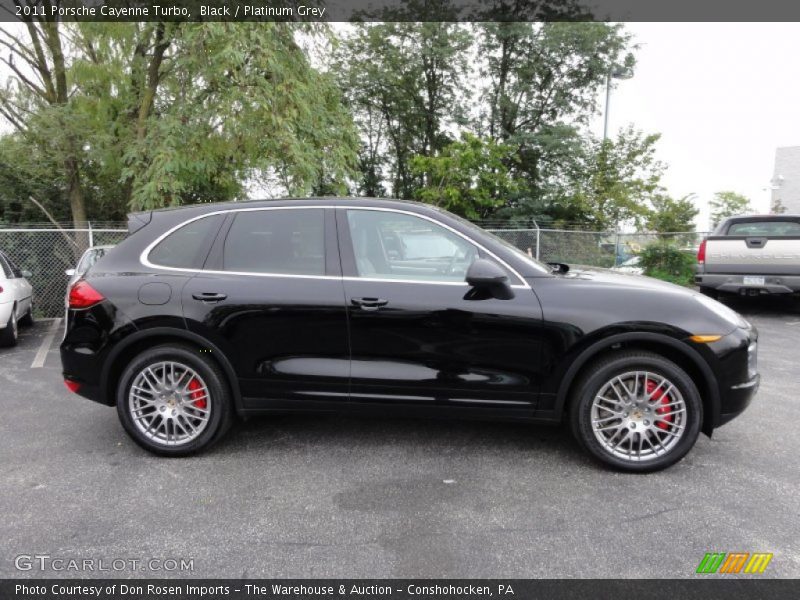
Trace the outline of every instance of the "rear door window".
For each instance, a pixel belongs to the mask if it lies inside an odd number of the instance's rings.
[[[223,270],[237,272],[317,276],[325,274],[325,256],[324,209],[307,208],[301,209],[275,209],[241,212],[237,213],[226,237],[223,252]]]

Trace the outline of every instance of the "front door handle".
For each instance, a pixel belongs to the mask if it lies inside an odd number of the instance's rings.
[[[209,303],[213,303],[221,301],[226,299],[228,295],[221,293],[206,292],[204,293],[196,294],[192,294],[192,297],[196,300],[203,302]]]
[[[352,298],[351,303],[355,306],[357,306],[366,311],[375,311],[379,309],[379,308],[388,304],[388,300],[379,298],[366,298]]]

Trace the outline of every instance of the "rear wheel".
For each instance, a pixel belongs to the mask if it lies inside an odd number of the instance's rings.
[[[120,378],[117,393],[117,408],[119,417],[127,433],[141,446],[154,453],[167,456],[183,456],[205,449],[222,437],[230,425],[232,416],[232,402],[225,375],[214,362],[191,347],[179,345],[164,345],[143,352],[130,363]]]
[[[21,318],[19,322],[21,326],[29,327],[34,325],[34,319],[33,312],[34,308],[33,306],[33,302],[31,302],[28,310],[25,315]]]
[[[621,470],[639,472],[655,471],[668,467],[683,458],[696,442],[702,421],[702,404],[699,393],[693,381],[678,365],[656,354],[643,351],[621,353],[595,363],[578,383],[573,397],[571,417],[573,432],[581,444],[594,456],[609,465]]]
[[[9,320],[4,329],[0,330],[0,346],[8,347],[15,346],[18,341],[17,307],[13,306]]]

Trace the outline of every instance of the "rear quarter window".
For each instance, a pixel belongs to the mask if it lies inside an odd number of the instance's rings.
[[[746,222],[730,224],[727,235],[732,236],[753,236],[776,237],[800,237],[800,221],[784,221],[779,220],[775,221]]]
[[[148,256],[149,262],[156,266],[162,266],[176,268],[201,268],[209,251],[211,243],[219,228],[223,217],[218,215],[201,218],[186,224],[169,234],[152,249]]]

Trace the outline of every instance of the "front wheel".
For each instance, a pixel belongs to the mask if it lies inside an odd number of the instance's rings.
[[[591,454],[608,465],[620,470],[638,472],[656,471],[672,465],[685,456],[696,442],[703,418],[703,408],[698,390],[691,378],[679,366],[659,355],[643,351],[633,351],[618,354],[601,360],[590,367],[583,378],[577,383],[571,406],[571,422],[574,435]]]
[[[224,373],[211,359],[200,355],[198,351],[188,346],[178,345],[162,345],[146,351],[134,358],[122,374],[117,389],[117,409],[120,420],[126,431],[137,444],[154,453],[166,456],[184,456],[205,449],[220,439],[230,425],[232,417],[232,401]]]

